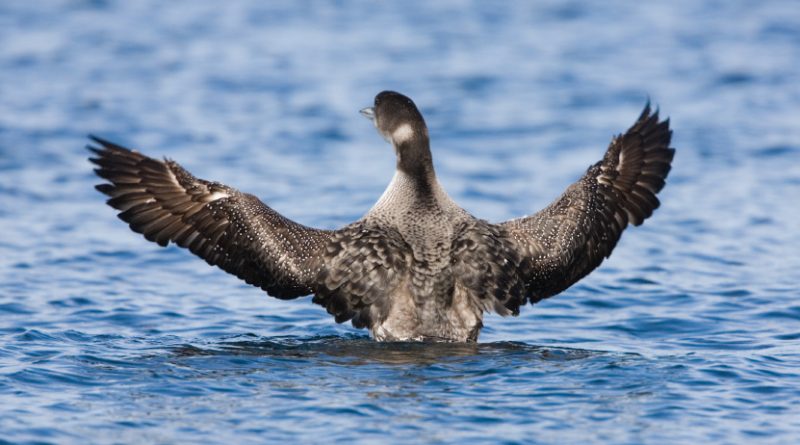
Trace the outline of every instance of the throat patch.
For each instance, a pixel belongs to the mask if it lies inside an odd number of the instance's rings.
[[[399,145],[413,138],[414,134],[413,128],[408,124],[403,124],[393,131],[392,135],[392,139],[395,144]]]

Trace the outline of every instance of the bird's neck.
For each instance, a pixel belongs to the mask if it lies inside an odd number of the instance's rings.
[[[435,189],[438,185],[433,165],[429,142],[427,138],[416,137],[407,140],[395,145],[395,149],[397,156],[397,172],[413,184],[413,188],[420,198],[428,197],[434,194]]]
[[[372,210],[378,213],[398,215],[410,210],[416,211],[426,208],[432,210],[450,210],[457,207],[439,183],[434,170],[430,151],[427,141],[409,147],[404,144],[394,147],[398,150],[397,168],[391,182]]]

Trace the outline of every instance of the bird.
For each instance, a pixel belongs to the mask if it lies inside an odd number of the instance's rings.
[[[350,321],[354,327],[367,329],[376,341],[421,342],[477,342],[485,313],[493,312],[503,316],[518,316],[521,307],[559,294],[598,267],[611,253],[627,226],[639,226],[661,204],[656,195],[663,189],[674,156],[669,119],[660,120],[658,108],[652,112],[649,99],[635,123],[624,133],[613,137],[602,159],[591,166],[554,201],[539,212],[495,224],[475,217],[452,200],[438,181],[432,160],[428,129],[420,111],[409,97],[393,91],[383,91],[376,95],[373,105],[360,111],[392,146],[396,156],[396,171],[384,193],[362,218],[336,230],[311,228],[288,219],[254,196],[218,182],[197,178],[172,159],[158,160],[90,134],[88,146],[97,176],[107,181],[96,186],[131,229],[163,247],[172,243],[277,298],[287,300],[312,295],[312,302],[324,307],[337,323]]]

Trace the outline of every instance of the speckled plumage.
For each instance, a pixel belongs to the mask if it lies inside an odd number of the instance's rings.
[[[614,138],[603,159],[594,165],[555,202],[534,215],[496,224],[477,219],[458,206],[440,186],[434,173],[425,121],[411,100],[393,91],[377,95],[374,108],[362,110],[393,145],[397,156],[397,172],[385,193],[363,218],[339,230],[320,230],[300,225],[278,214],[255,197],[221,184],[196,178],[172,160],[159,161],[93,136],[101,148],[90,146],[98,175],[110,182],[96,186],[134,231],[165,247],[170,241],[278,298],[289,299],[314,293],[313,302],[324,306],[340,323],[351,319],[354,326],[369,329],[375,339],[386,341],[477,341],[485,311],[516,315],[523,304],[536,302],[559,293],[596,268],[610,254],[628,224],[640,225],[660,204],[655,195],[663,187],[674,153],[668,121],[660,121],[647,105],[636,123],[623,135]]]

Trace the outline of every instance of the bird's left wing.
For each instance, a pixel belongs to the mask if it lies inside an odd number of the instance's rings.
[[[91,137],[99,146],[88,146],[97,155],[90,160],[97,165],[96,174],[110,182],[98,185],[97,189],[110,197],[108,204],[120,211],[119,217],[130,225],[131,229],[142,234],[149,240],[164,246],[171,242],[188,249],[211,265],[215,265],[278,298],[289,299],[313,293],[318,272],[323,266],[323,254],[326,244],[331,240],[333,232],[310,228],[294,222],[276,212],[254,196],[219,183],[206,181],[195,177],[174,161],[160,161],[96,137]]]

